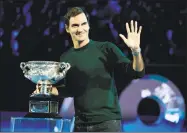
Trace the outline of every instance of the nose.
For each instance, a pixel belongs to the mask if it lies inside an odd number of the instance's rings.
[[[81,26],[80,25],[77,29],[78,32],[82,32],[83,31],[83,27]]]

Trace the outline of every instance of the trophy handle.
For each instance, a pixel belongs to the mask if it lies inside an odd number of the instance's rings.
[[[22,72],[25,73],[29,70],[27,70],[28,65],[24,62],[21,62],[20,64],[20,68],[24,71]]]
[[[61,76],[62,74],[64,78],[65,76],[65,75],[70,68],[72,66],[68,63],[62,62],[59,63],[59,68],[60,68],[62,72],[59,72]]]
[[[69,63],[61,62],[60,61],[59,66],[63,71],[66,71],[70,69],[71,65]]]

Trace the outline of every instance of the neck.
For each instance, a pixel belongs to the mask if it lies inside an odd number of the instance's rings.
[[[88,39],[87,39],[83,41],[77,41],[73,40],[74,48],[77,49],[82,47],[88,44],[90,40]]]

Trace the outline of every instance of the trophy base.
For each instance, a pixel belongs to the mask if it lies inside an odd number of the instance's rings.
[[[57,100],[60,98],[58,96],[51,94],[32,94],[31,96],[30,94],[30,99],[45,99],[49,100],[49,99],[53,100]]]
[[[59,102],[58,102],[59,100],[57,96],[43,95],[38,95],[30,97],[29,104],[29,113],[34,114],[32,113],[36,113],[41,116],[42,116],[46,114],[46,115],[51,114],[51,116],[58,114],[59,108],[58,110],[59,106]]]

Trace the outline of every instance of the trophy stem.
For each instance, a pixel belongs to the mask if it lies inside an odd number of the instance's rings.
[[[40,88],[40,94],[50,95],[50,90],[52,86],[47,80],[43,81],[42,82]]]
[[[47,86],[46,85],[42,85],[41,88],[41,89],[40,93],[43,94],[47,94]]]

